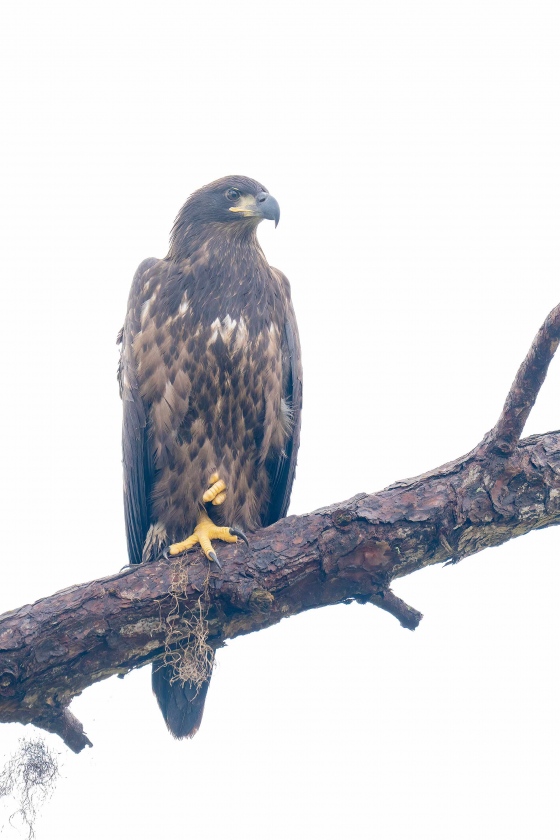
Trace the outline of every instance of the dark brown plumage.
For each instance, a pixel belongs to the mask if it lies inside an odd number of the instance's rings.
[[[145,259],[134,277],[123,331],[119,378],[124,413],[123,426],[124,499],[129,556],[131,564],[157,559],[165,547],[189,537],[197,523],[211,476],[217,472],[228,488],[222,505],[205,505],[213,522],[250,531],[271,524],[286,514],[294,475],[299,437],[301,405],[301,366],[299,341],[288,281],[281,272],[269,266],[257,240],[256,227],[263,218],[279,220],[279,206],[260,183],[235,175],[215,181],[194,193],[181,209],[173,226],[169,253],[163,260]],[[200,724],[208,683],[197,693],[190,683],[170,682],[170,669],[155,662],[152,684],[168,726],[176,737],[192,736]]]

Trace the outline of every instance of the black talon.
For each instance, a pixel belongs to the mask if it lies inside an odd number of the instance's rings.
[[[137,568],[139,564],[133,564],[129,563],[124,566],[120,568],[119,573],[124,571],[125,570],[132,571],[136,568]]]
[[[229,530],[230,534],[236,536],[240,539],[245,542],[245,543],[249,548],[249,543],[247,538],[245,534],[239,529],[238,528],[230,527]]]
[[[180,557],[186,553],[186,551],[181,551],[176,554],[172,555],[169,554],[169,548],[172,546],[168,546],[163,549],[161,553],[157,559],[173,560],[178,557]]]
[[[222,567],[215,552],[211,549],[208,553],[208,557],[217,564],[218,568],[222,571]]]

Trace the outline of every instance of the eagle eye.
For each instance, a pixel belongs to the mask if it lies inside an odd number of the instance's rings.
[[[230,201],[235,201],[239,199],[241,194],[240,191],[234,188],[230,188],[225,192],[226,198]]]

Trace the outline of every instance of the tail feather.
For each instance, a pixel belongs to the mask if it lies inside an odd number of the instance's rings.
[[[191,682],[181,683],[180,679],[171,682],[173,675],[173,668],[169,665],[163,665],[160,660],[152,664],[152,687],[167,726],[172,735],[178,739],[194,736],[198,730],[203,716],[204,706],[210,680],[210,676],[198,690]]]

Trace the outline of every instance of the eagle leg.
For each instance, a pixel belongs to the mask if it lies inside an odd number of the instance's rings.
[[[212,539],[218,539],[225,542],[233,543],[237,542],[239,536],[243,540],[248,544],[247,539],[243,533],[237,529],[228,527],[219,527],[214,524],[204,511],[199,514],[198,522],[192,535],[182,542],[175,543],[168,547],[167,554],[173,556],[182,553],[199,544],[208,559],[217,563],[218,567],[221,568],[220,564],[211,542]]]

